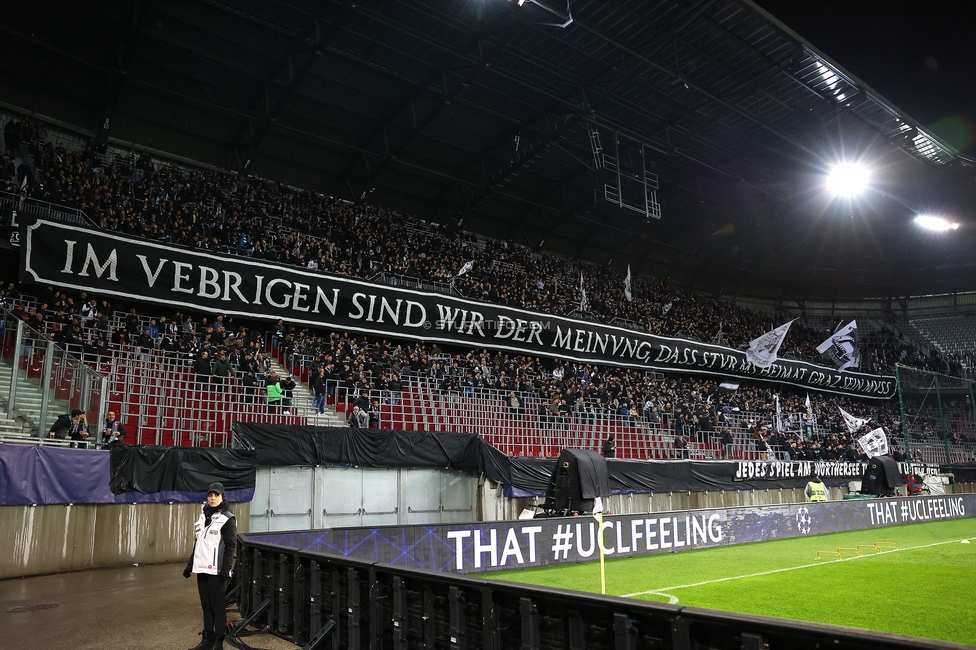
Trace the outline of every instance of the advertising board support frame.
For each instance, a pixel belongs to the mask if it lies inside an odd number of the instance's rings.
[[[340,556],[305,552],[252,541],[243,536],[238,575],[253,593],[241,603],[241,614],[276,635],[311,649],[328,634],[334,647],[360,648],[352,640],[364,617],[371,630],[368,650],[415,645],[424,649],[449,646],[454,650],[465,650],[465,639],[475,635],[491,642],[481,646],[486,650],[495,650],[500,628],[519,631],[520,639],[510,639],[508,645],[531,650],[541,647],[541,639],[563,638],[567,650],[634,650],[653,642],[677,650],[690,650],[701,645],[736,647],[747,639],[757,647],[787,647],[810,650],[840,643],[851,650],[948,648],[953,645],[933,640],[768,617],[730,613],[526,585],[522,585],[362,561]],[[269,592],[277,589],[312,594],[302,585],[314,585],[313,574],[346,574],[345,584],[334,585],[332,600],[310,597],[295,603],[288,621]],[[313,637],[308,627],[296,626],[294,622],[315,620],[316,616],[328,622]],[[274,555],[291,556],[281,563],[295,568],[275,579]],[[476,602],[480,604],[478,616],[470,616]],[[252,612],[255,594],[263,600]],[[367,606],[362,608],[362,592],[368,593]],[[352,604],[358,607],[354,613],[347,612]],[[297,614],[301,607],[309,616]]]

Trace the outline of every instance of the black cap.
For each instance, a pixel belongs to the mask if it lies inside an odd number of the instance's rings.
[[[213,482],[209,484],[207,494],[214,492],[218,493],[223,498],[225,492],[223,484],[220,482]]]
[[[73,409],[71,412],[71,417],[79,416],[84,414],[84,410],[80,409]]]

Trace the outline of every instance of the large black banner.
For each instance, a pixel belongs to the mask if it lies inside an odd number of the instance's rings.
[[[815,473],[830,487],[846,486],[853,480],[861,480],[867,466],[866,462],[806,461],[718,461],[607,459],[612,493],[649,493],[753,489],[804,488]],[[556,460],[551,458],[509,458],[511,483],[506,485],[505,494],[510,497],[544,496]],[[945,467],[940,465],[897,463],[901,484],[909,471],[922,476],[941,474]]]
[[[720,346],[660,336],[452,296],[373,284],[365,281],[249,259],[179,248],[43,220],[21,224],[21,279],[68,288],[240,316],[286,320],[293,323],[334,328],[377,335],[473,346],[601,364],[747,378],[784,383],[859,397],[886,399],[895,395],[895,378],[842,371],[800,361],[781,360],[764,369],[747,362],[743,352]]]

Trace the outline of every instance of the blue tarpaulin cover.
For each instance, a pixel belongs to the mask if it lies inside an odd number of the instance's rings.
[[[165,491],[148,494],[129,492],[116,495],[110,489],[110,451],[56,448],[39,446],[0,444],[0,506],[25,505],[180,502],[203,502],[206,488],[199,492]],[[240,489],[228,489],[224,497],[231,502],[251,501],[254,490],[252,481],[251,487]]]

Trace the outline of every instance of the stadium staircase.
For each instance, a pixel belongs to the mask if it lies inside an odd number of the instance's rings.
[[[31,438],[36,436],[38,430],[46,433],[54,423],[59,415],[70,411],[67,401],[57,399],[51,400],[48,406],[45,422],[38,424],[40,417],[42,393],[37,385],[23,376],[17,376],[16,411],[19,417],[14,419],[0,419],[0,439],[17,438]],[[12,366],[5,361],[0,361],[0,385],[3,389],[0,399],[2,410],[5,414],[12,372]]]
[[[33,433],[33,428],[25,421],[0,417],[0,441],[7,443],[15,442],[19,441],[32,442],[36,441],[36,434]]]
[[[308,424],[317,426],[336,427],[344,427],[348,426],[346,419],[335,410],[335,404],[327,404],[323,415],[316,413],[312,406],[313,395],[308,386],[306,377],[297,374],[293,376],[297,385],[293,392],[290,413],[306,419]],[[293,374],[286,368],[272,355],[268,357],[270,367],[279,377],[284,378]]]

